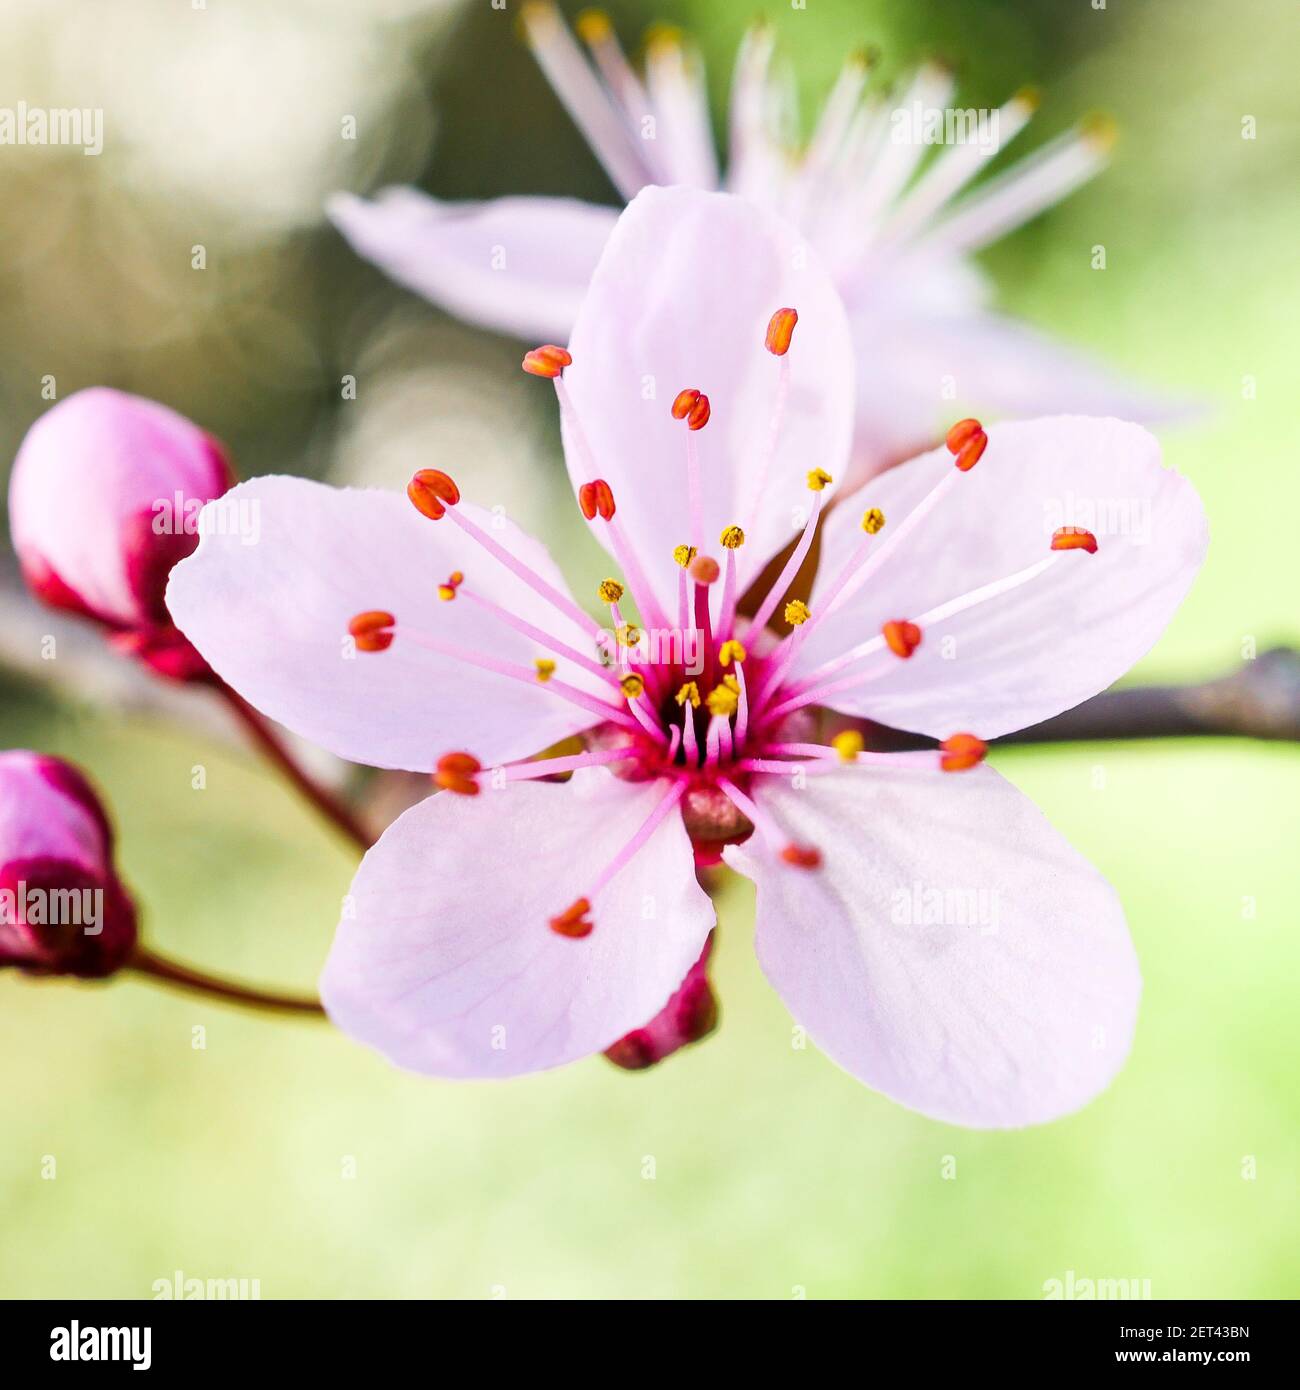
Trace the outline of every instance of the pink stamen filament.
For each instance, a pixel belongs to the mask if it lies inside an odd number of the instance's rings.
[[[646,732],[661,743],[667,735],[658,716],[644,694],[628,699],[628,707],[634,717]]]
[[[447,506],[446,516],[454,521],[459,527],[527,585],[563,614],[594,637],[599,633],[599,626],[578,605],[537,574],[467,517],[459,506]]]
[[[492,613],[512,628],[556,654],[571,661],[605,681],[612,682],[616,680],[609,670],[594,658],[585,655],[519,617],[503,606],[469,588],[463,582],[457,589],[457,599],[467,599]]]
[[[688,429],[686,437],[686,454],[690,544],[700,554],[703,544],[703,506],[697,431]]]
[[[812,544],[818,522],[825,493],[824,489],[813,493],[812,509],[800,540],[776,581],[768,592],[754,618],[752,626],[755,634],[762,631],[799,571]]]
[[[647,842],[662,821],[680,800],[687,788],[686,780],[677,780],[638,830],[598,876],[585,895],[594,905],[598,895]]]
[[[775,821],[748,796],[742,792],[727,778],[720,776],[716,778],[717,785],[751,823],[773,851],[779,853],[788,837],[784,836]]]
[[[392,629],[399,638],[423,649],[505,677],[521,681],[540,690],[565,699],[602,719],[608,719],[639,732],[639,726],[622,708],[554,678],[540,682],[535,668],[505,661],[447,643],[399,624]]]
[[[494,773],[500,771],[508,782],[531,780],[574,771],[587,767],[605,765],[631,759],[636,756],[635,750],[630,744],[620,748],[585,752],[581,754],[561,756],[520,763],[507,764],[498,769],[480,774],[480,782],[490,782]]]
[[[756,475],[749,508],[742,526],[747,532],[754,531],[758,510],[766,492],[768,479],[774,459],[788,401],[790,377],[789,353],[779,357],[777,387],[769,427]]]
[[[726,553],[724,582],[719,610],[718,632],[720,636],[732,636],[734,627],[735,609],[738,598],[737,587],[737,572],[736,549],[727,547]]]
[[[636,553],[627,541],[616,515],[605,522],[613,551],[624,576],[629,593],[645,623],[652,626],[667,627],[667,620],[646,577]],[[571,397],[561,376],[556,376],[554,384],[561,413],[567,425],[581,464],[581,472],[587,482],[597,478],[594,455]]]
[[[734,664],[734,672],[738,685],[738,703],[734,736],[734,746],[738,749],[744,746],[748,726],[749,708],[746,679],[742,663],[738,660]]]

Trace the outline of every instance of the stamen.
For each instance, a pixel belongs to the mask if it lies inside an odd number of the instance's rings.
[[[615,579],[611,578],[606,578],[599,583],[597,592],[601,600],[608,604],[617,604],[622,598],[624,591],[624,586]]]
[[[457,593],[492,614],[507,625],[541,646],[567,659],[603,680],[610,680],[610,672],[598,661],[523,619],[505,606],[485,597],[469,587],[464,587],[463,582],[457,586]],[[548,680],[556,668],[556,662],[542,659],[536,662],[539,680]],[[544,665],[548,669],[542,674]]]
[[[798,320],[798,312],[793,308],[783,308],[776,311],[770,319],[765,338],[766,350],[776,356],[784,356],[790,348],[793,332]]]
[[[695,681],[688,681],[681,686],[674,697],[678,707],[684,707],[688,701],[693,709],[698,709],[701,701],[698,685]]]
[[[797,313],[794,309],[779,309],[769,322],[765,344],[770,352],[774,328],[783,315],[793,315],[788,334],[778,331],[775,339],[779,342],[784,335],[785,348],[778,353],[779,367],[774,402],[762,453],[754,475],[755,481],[744,523],[747,528],[754,529],[760,503],[766,495],[768,482],[787,405],[790,383],[790,367],[788,353]]]
[[[630,673],[621,679],[620,686],[624,694],[629,700],[633,700],[642,695],[645,688],[645,681],[638,673]]]
[[[700,555],[690,562],[689,573],[693,581],[695,626],[701,635],[704,663],[703,677],[707,685],[712,680],[714,656],[710,603],[710,588],[717,580],[721,572],[716,560],[708,556]]]
[[[895,655],[902,659],[909,659],[922,641],[922,630],[917,624],[906,620],[887,621],[883,626],[882,633],[886,644]]]
[[[404,640],[431,652],[508,678],[522,681],[530,685],[539,685],[546,690],[577,705],[602,720],[610,720],[632,729],[636,728],[635,722],[622,707],[549,676],[542,676],[538,667],[522,665],[463,648],[402,626],[397,630]]]
[[[594,637],[599,635],[599,629],[589,615],[547,581],[537,574],[464,514],[455,508],[460,499],[460,492],[453,480],[446,474],[437,470],[420,470],[408,486],[408,497],[422,514],[435,521],[448,514],[461,529],[527,585],[582,629]]]
[[[746,737],[749,714],[749,710],[746,679],[741,657],[737,659],[734,676],[737,686],[738,703],[734,734],[734,743],[736,748],[743,747]]]
[[[522,361],[522,367],[525,372],[536,376],[553,379],[559,376],[565,367],[572,365],[573,358],[567,349],[554,344],[547,344],[531,350],[526,353]]]
[[[705,702],[711,715],[729,718],[737,712],[739,701],[738,691],[727,684],[720,684],[712,689],[707,696]]]
[[[755,633],[761,632],[767,624],[778,603],[798,574],[812,545],[826,492],[824,483],[814,484],[814,475],[825,477],[827,482],[832,481],[820,469],[809,474],[808,482],[814,496],[811,511],[799,541],[778,577],[769,590],[753,619],[752,628]],[[805,611],[800,621],[806,621],[808,614],[806,605],[801,605]],[[791,621],[787,612],[787,622]]]
[[[543,684],[550,680],[557,668],[557,664],[554,660],[545,658],[537,658],[534,663],[536,670],[538,682]]]
[[[852,763],[863,750],[865,745],[865,741],[862,734],[856,730],[843,730],[832,738],[831,745],[840,761],[846,763]]]
[[[886,522],[885,514],[878,508],[873,507],[866,510],[861,521],[862,529],[869,535],[876,535],[882,530]]]
[[[793,600],[786,604],[783,615],[786,623],[793,627],[797,627],[807,622],[811,616],[811,610],[802,600]]]
[[[833,482],[832,475],[819,468],[815,468],[808,473],[806,481],[809,489],[815,492],[821,492],[825,487]]]
[[[747,657],[746,649],[741,642],[735,639],[729,639],[723,642],[719,650],[719,664],[725,668],[730,666],[732,662],[743,663]]]
[[[456,596],[458,590],[464,579],[464,574],[460,571],[453,571],[445,583],[438,586],[438,598],[443,601],[452,601]]]
[[[689,681],[680,688],[676,695],[676,703],[683,708],[684,716],[682,726],[684,754],[686,766],[693,767],[698,766],[698,748],[693,711],[699,707],[700,701],[698,686],[695,681]]]
[[[943,772],[958,772],[967,770],[980,764],[987,756],[988,746],[984,741],[970,733],[957,733],[940,742],[940,767]]]
[[[591,910],[591,904],[587,898],[583,897],[578,899],[561,913],[551,918],[549,922],[550,928],[558,934],[574,939],[580,939],[590,934],[594,927],[588,916]]]
[[[348,631],[358,651],[372,653],[386,650],[392,644],[396,620],[392,614],[381,610],[370,610],[357,615],[348,623]]]
[[[1051,541],[1051,550],[1058,551],[1081,549],[1090,554],[1095,554],[1098,548],[1096,537],[1092,532],[1075,526],[1068,526],[1057,529],[1053,534]]]
[[[414,475],[407,488],[408,498],[422,514],[432,520],[438,520],[444,516],[447,506],[453,506],[459,502],[461,496],[457,486],[450,476],[440,470],[422,469]]]
[[[981,457],[987,445],[987,435],[977,419],[968,418],[960,421],[951,428],[946,437],[946,447],[954,455],[956,467],[963,472],[969,471]]]
[[[604,520],[609,521],[614,517],[616,508],[611,488],[604,478],[581,484],[578,495],[580,507],[585,518],[589,521],[594,519],[598,515]]]
[[[559,756],[515,763],[493,770],[493,775],[500,774],[509,783],[538,779],[564,774],[585,768],[627,761],[635,756],[635,749],[629,744],[617,748],[588,751],[580,754]]]
[[[711,416],[711,409],[708,396],[693,388],[683,389],[675,398],[671,410],[674,419],[685,419],[689,430],[693,432],[700,430],[708,423]]]
[[[569,31],[555,6],[542,0],[529,0],[520,12],[525,34],[537,61],[555,93],[624,198],[630,201],[647,182],[645,165],[623,112],[614,105]]]
[[[726,552],[726,574],[719,609],[719,632],[730,631],[734,620],[735,607],[739,597],[737,572],[736,551],[745,542],[745,534],[741,527],[733,525],[725,528],[720,537],[720,542]]]
[[[821,862],[820,853],[813,847],[799,846],[788,843],[783,844],[784,836],[776,822],[749,797],[725,777],[717,777],[717,785],[756,828],[773,851],[779,854],[783,861],[795,867],[810,869],[818,867]]]
[[[439,757],[433,776],[434,783],[440,788],[456,794],[474,796],[480,792],[480,786],[477,777],[482,770],[482,766],[478,759],[465,752],[452,752]]]

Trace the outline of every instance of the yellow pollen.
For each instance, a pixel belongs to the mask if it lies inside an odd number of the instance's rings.
[[[580,12],[576,18],[575,28],[584,42],[594,45],[608,39],[612,32],[611,20],[604,10],[597,8],[587,8]]]
[[[688,700],[693,708],[698,708],[701,702],[698,686],[696,682],[688,681],[677,692],[675,698],[678,705],[684,707]]]
[[[1079,125],[1079,131],[1082,138],[1102,153],[1108,153],[1114,146],[1118,138],[1118,127],[1113,117],[1103,112],[1095,112],[1083,118]]]
[[[546,683],[555,673],[557,664],[554,660],[546,658],[539,658],[535,660],[536,677],[539,683]]]
[[[729,674],[723,677],[721,684],[733,692],[739,697],[740,691],[740,683],[737,677]]]
[[[627,647],[637,646],[641,639],[641,630],[633,624],[628,624],[618,629],[616,636],[620,645]]]
[[[620,679],[620,686],[625,696],[629,699],[637,698],[644,692],[645,684],[643,679],[639,674],[631,673]]]
[[[834,481],[832,476],[820,468],[815,468],[807,474],[807,487],[814,492],[819,492]]]
[[[611,604],[616,603],[621,599],[624,593],[624,586],[618,581],[611,578],[602,580],[598,587],[598,595],[603,602]]]
[[[719,650],[719,662],[724,667],[730,666],[732,662],[743,663],[746,659],[747,653],[741,642],[735,639],[729,639],[722,644]]]
[[[686,568],[695,557],[697,552],[695,547],[683,544],[675,547],[672,553],[674,561],[682,568]]]
[[[853,762],[858,754],[864,750],[864,740],[862,734],[855,730],[844,730],[835,736],[831,742],[841,761],[847,763]]]
[[[666,49],[680,48],[684,34],[680,27],[665,23],[655,23],[648,27],[644,36],[645,47],[648,52],[657,48]]]
[[[710,715],[728,717],[736,713],[738,706],[738,697],[735,691],[724,685],[718,685],[705,698]]]
[[[870,535],[876,535],[885,525],[885,517],[883,512],[878,508],[873,507],[866,510],[862,519],[862,529]]]
[[[741,527],[733,525],[723,530],[720,537],[720,542],[723,547],[732,550],[737,549],[745,543],[745,534]]]
[[[784,617],[786,622],[793,627],[799,626],[806,622],[811,616],[811,610],[802,600],[794,600],[786,604],[784,611]]]

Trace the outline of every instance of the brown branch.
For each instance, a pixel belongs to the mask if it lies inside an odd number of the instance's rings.
[[[284,1012],[324,1017],[324,1011],[318,999],[265,991],[201,971],[168,959],[140,944],[127,961],[127,967],[152,978],[182,989],[216,998],[226,1003],[267,1011]]]

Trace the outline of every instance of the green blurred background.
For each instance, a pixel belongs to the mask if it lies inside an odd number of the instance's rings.
[[[1147,985],[1135,1049],[1116,1085],[1078,1117],[1020,1134],[971,1134],[920,1118],[863,1089],[813,1050],[792,1049],[790,1021],[753,961],[749,887],[733,882],[719,900],[720,1033],[645,1075],[620,1074],[601,1060],[507,1084],[453,1085],[403,1075],[324,1025],[247,1016],[125,979],[100,987],[0,978],[0,1294],[147,1297],[156,1278],[259,1278],[263,1296],[609,1297],[1041,1297],[1048,1278],[1148,1278],[1155,1297],[1295,1296],[1298,1165],[1296,759],[1293,748],[1226,740],[1005,751],[995,761],[1114,882],[1126,902]],[[514,10],[409,0],[181,3],[77,0],[1,0],[0,104],[103,106],[105,154],[0,147],[0,458],[11,459],[52,373],[60,396],[101,381],[165,400],[229,441],[245,474],[281,470],[396,484],[433,456],[453,457],[475,496],[557,536],[580,584],[596,570],[561,477],[554,419],[517,371],[518,345],[448,320],[356,260],[320,217],[326,193],[410,180],[447,197],[547,191],[613,201],[613,193],[516,39]],[[891,71],[935,51],[959,64],[959,105],[994,105],[1027,80],[1047,91],[1025,150],[1097,107],[1117,115],[1122,139],[1108,173],[986,255],[1004,305],[1152,383],[1204,398],[1209,414],[1165,438],[1168,459],[1196,480],[1212,522],[1211,558],[1191,598],[1138,676],[1193,679],[1233,667],[1248,645],[1297,640],[1294,464],[1300,99],[1285,49],[1297,34],[1292,0],[1110,0],[1105,9],[1048,0],[809,0],[807,5],[627,2],[609,6],[629,47],[653,19],[684,23],[706,53],[717,114],[742,26],[758,10],[775,20],[808,110],[854,45],[877,42]],[[58,752],[84,764],[113,800],[124,868],[160,949],[265,983],[311,987],[355,863],[350,853],[254,761],[203,697],[166,692],[101,658],[96,642],[41,615],[18,591],[8,553],[0,564],[0,744]],[[67,657],[34,661],[38,636],[53,629]],[[343,373],[359,377],[358,400],[339,400]]]

